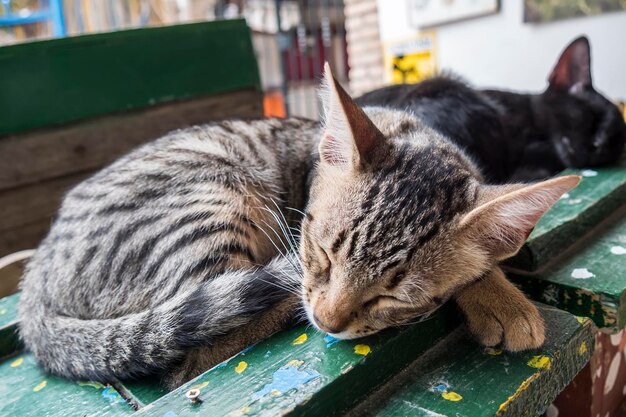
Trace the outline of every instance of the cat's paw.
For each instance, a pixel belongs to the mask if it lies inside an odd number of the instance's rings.
[[[545,340],[545,328],[543,320],[537,308],[531,303],[527,302],[523,309],[516,308],[512,306],[499,306],[499,308],[490,309],[486,307],[475,309],[467,317],[468,328],[481,344],[488,346],[502,345],[505,350],[514,352],[538,348],[542,346]]]

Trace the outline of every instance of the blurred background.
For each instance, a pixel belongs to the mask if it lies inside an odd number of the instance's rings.
[[[356,95],[389,83],[416,82],[440,70],[451,70],[478,87],[491,87],[537,92],[545,87],[546,78],[559,53],[568,42],[580,34],[587,34],[592,44],[594,80],[598,89],[618,102],[626,97],[626,83],[623,76],[626,66],[626,55],[615,53],[622,48],[626,33],[626,0],[464,0],[111,0],[0,0],[0,45],[45,38],[190,22],[244,17],[251,28],[265,95],[265,114],[269,116],[295,115],[316,118],[319,113],[315,87],[325,60],[330,61],[336,75]]]

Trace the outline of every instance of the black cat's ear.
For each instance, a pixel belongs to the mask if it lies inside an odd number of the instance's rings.
[[[384,141],[384,136],[362,110],[334,78],[327,62],[324,68],[324,79],[320,93],[324,109],[324,131],[319,146],[320,160],[325,164],[346,170],[357,169],[363,165],[371,162],[374,156]]]
[[[590,56],[590,47],[588,39],[583,35],[570,43],[563,52],[560,57],[549,78],[549,84],[550,88],[569,92],[573,94],[592,87]]]

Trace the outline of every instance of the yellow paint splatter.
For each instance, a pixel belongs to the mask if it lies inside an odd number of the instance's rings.
[[[441,395],[444,399],[455,402],[461,401],[463,397],[459,394],[455,392],[451,391],[445,391],[441,393]]]
[[[585,324],[585,323],[588,319],[586,317],[576,316],[576,320],[581,324]]]
[[[307,334],[305,333],[303,333],[292,342],[292,345],[300,345],[306,342],[308,338]]]
[[[40,391],[41,390],[46,387],[47,383],[47,380],[45,380],[43,381],[33,388],[33,391],[36,392]]]
[[[23,364],[24,360],[23,358],[19,358],[15,360],[9,365],[12,367],[17,367]]]
[[[357,354],[365,356],[369,354],[371,351],[370,347],[368,345],[360,344],[356,344],[358,345],[354,346],[354,352]]]
[[[579,347],[578,352],[581,356],[587,352],[587,348],[586,343],[584,340]]]
[[[245,361],[242,361],[236,366],[235,371],[236,373],[240,374],[245,371],[248,365]]]
[[[243,407],[228,414],[229,417],[240,417],[246,414],[247,414],[251,411],[251,407],[247,405]]]
[[[304,362],[304,361],[296,359],[292,359],[294,360],[290,360],[287,364],[287,366],[296,367],[298,367],[305,363]]]
[[[533,356],[529,361],[527,364],[528,366],[539,369],[550,369],[551,367],[551,361],[549,357],[544,355],[539,355],[537,356]]]
[[[94,388],[99,389],[105,388],[106,387],[102,384],[98,382],[92,381],[78,381],[78,385],[81,386],[89,386]]]
[[[271,395],[273,396],[277,396],[281,395],[281,392],[280,391],[276,389],[272,389],[270,392]]]
[[[207,381],[205,381],[201,383],[193,386],[189,389],[201,389],[209,385],[209,382]]]
[[[493,356],[497,356],[502,354],[504,352],[500,349],[496,349],[491,347],[486,347],[484,350],[485,353]]]
[[[507,409],[509,404],[517,398],[518,398],[520,394],[528,388],[532,382],[536,380],[541,375],[540,372],[536,372],[536,373],[532,375],[524,381],[521,384],[513,395],[509,396],[507,400],[499,406],[496,416],[501,416]]]

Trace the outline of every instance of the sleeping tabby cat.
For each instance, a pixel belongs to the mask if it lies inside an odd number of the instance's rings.
[[[454,296],[479,342],[491,346],[501,343],[512,352],[542,345],[544,338],[543,322],[536,308],[504,276],[496,263],[516,253],[540,216],[580,179],[571,175],[532,185],[486,186],[475,165],[455,145],[408,113],[381,108],[359,108],[327,70],[324,91],[326,119],[322,127],[304,120],[229,121],[177,131],[127,155],[69,192],[51,229],[28,266],[20,305],[21,337],[45,369],[65,377],[106,381],[157,373],[166,374],[171,385],[179,384],[255,341],[291,324],[301,301],[311,323],[338,338],[356,338],[417,318]],[[304,210],[299,253],[279,253],[297,219],[290,207]]]
[[[618,108],[592,87],[590,49],[588,38],[580,37],[567,46],[550,75],[548,88],[541,94],[522,94],[492,90],[479,91],[452,77],[436,77],[414,85],[394,85],[369,92],[356,100],[359,105],[408,109],[415,114],[426,124],[448,137],[474,158],[488,181],[496,183],[542,179],[569,167],[593,167],[614,163],[621,157],[626,141],[626,126]]]

